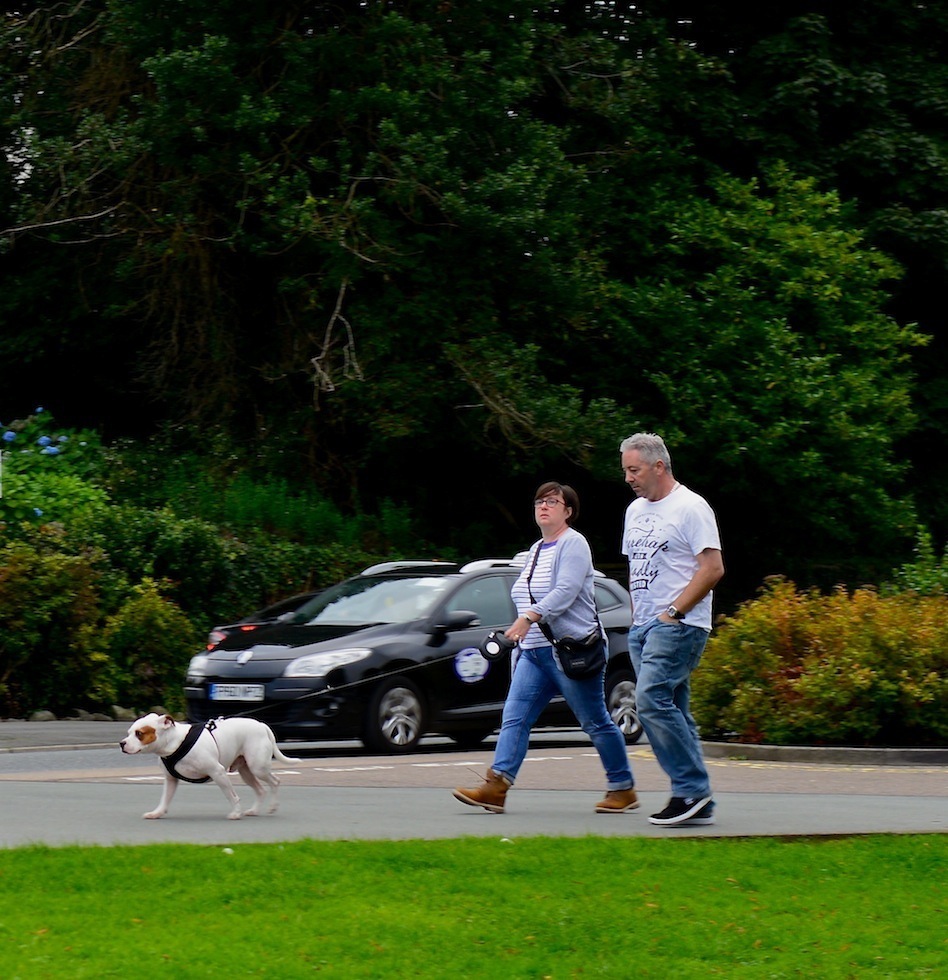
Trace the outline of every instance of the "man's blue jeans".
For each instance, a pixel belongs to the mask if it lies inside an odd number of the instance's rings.
[[[551,646],[523,650],[518,658],[503,712],[502,725],[494,755],[493,770],[505,776],[511,783],[515,780],[528,749],[531,730],[543,710],[556,694],[562,694],[591,740],[599,755],[606,773],[608,790],[621,790],[633,788],[633,778],[623,735],[608,713],[604,699],[604,682],[605,668],[597,675],[587,679],[575,680],[566,676],[555,662]]]
[[[629,636],[629,653],[636,675],[636,709],[657,760],[671,781],[672,797],[699,798],[711,795],[709,776],[703,760],[697,726],[690,712],[690,677],[699,662],[708,638],[707,630],[679,623],[669,624],[657,619],[640,626],[633,626]]]

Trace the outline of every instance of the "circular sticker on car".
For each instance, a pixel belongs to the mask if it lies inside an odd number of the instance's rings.
[[[456,675],[465,683],[475,683],[481,680],[487,675],[490,665],[477,648],[463,648],[456,656],[454,664]]]

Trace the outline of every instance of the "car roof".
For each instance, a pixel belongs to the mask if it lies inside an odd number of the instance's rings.
[[[367,567],[357,574],[367,577],[382,576],[398,573],[401,577],[409,573],[439,575],[455,574],[468,575],[498,569],[519,570],[524,567],[529,552],[523,551],[511,558],[485,558],[469,561],[463,564],[439,560],[397,560],[379,563]],[[608,577],[601,571],[595,568],[594,573],[597,578]]]
[[[398,560],[374,564],[362,570],[359,574],[363,576],[379,575],[396,571],[416,570],[420,571],[445,572],[458,570],[458,563],[436,560]]]

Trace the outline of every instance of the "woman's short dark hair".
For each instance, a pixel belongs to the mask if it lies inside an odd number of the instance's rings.
[[[570,486],[553,481],[542,484],[533,496],[535,500],[542,499],[553,494],[560,494],[571,513],[566,520],[567,525],[572,525],[579,513],[579,498],[577,492]]]

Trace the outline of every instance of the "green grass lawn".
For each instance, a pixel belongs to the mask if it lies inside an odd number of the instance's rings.
[[[242,846],[38,847],[0,851],[0,978],[195,977],[486,977],[490,978],[651,977],[667,980],[708,977],[948,977],[946,866],[948,836],[920,835],[813,839],[471,839],[395,842],[313,842]]]

